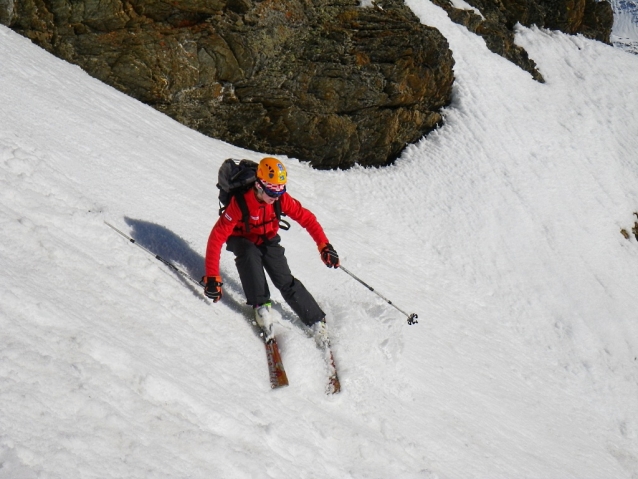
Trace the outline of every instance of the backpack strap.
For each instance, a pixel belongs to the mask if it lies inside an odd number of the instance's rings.
[[[290,229],[290,223],[285,220],[282,220],[281,217],[286,215],[282,213],[281,204],[279,199],[277,199],[273,205],[274,207],[274,211],[276,215],[276,217],[279,223],[279,226],[281,229],[286,231]]]
[[[245,229],[248,234],[250,231],[250,215],[246,201],[243,194],[242,193],[235,195],[235,197],[242,213],[242,219],[245,225]]]
[[[246,234],[250,232],[250,215],[246,201],[243,193],[240,193],[233,195],[235,197],[242,214],[242,221],[244,222]],[[278,221],[280,229],[287,231],[291,227],[290,223],[285,220],[281,219],[282,216],[286,216],[282,211],[280,201],[276,200],[273,205],[275,214]],[[222,206],[220,209],[220,216],[227,207],[228,206]]]

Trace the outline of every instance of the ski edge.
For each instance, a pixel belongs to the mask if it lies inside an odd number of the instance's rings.
[[[328,381],[326,385],[326,394],[331,395],[339,393],[341,390],[341,386],[335,362],[333,353],[329,345],[327,345],[324,350],[324,359],[325,359],[328,377]]]
[[[271,389],[275,389],[287,386],[289,385],[287,375],[284,368],[282,359],[276,339],[274,337],[264,343],[266,351],[269,374]]]

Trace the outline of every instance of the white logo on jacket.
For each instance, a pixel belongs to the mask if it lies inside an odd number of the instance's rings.
[[[224,216],[228,221],[232,221],[232,217],[227,214],[229,213],[225,213]]]

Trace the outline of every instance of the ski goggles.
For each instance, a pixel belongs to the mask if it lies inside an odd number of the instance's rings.
[[[272,198],[279,198],[282,194],[286,192],[286,186],[283,184],[275,184],[267,182],[262,180],[258,180],[258,185],[266,195]]]

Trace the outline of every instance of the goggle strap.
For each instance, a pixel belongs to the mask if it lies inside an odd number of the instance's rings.
[[[257,178],[256,181],[262,191],[269,196],[273,198],[277,198],[281,196],[286,191],[285,188],[280,192],[276,192],[271,190],[265,186],[261,180],[261,179]]]

